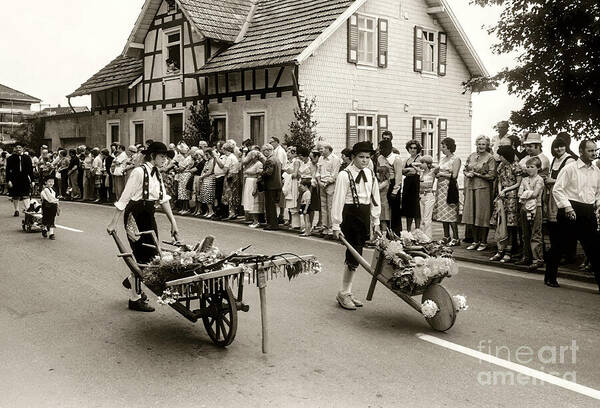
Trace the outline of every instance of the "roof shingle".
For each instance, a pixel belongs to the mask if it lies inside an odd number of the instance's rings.
[[[139,59],[130,57],[119,56],[112,61],[79,87],[79,88],[67,97],[72,97],[86,95],[102,90],[131,84],[135,80],[143,74],[143,59]]]
[[[179,0],[182,7],[205,37],[228,42],[234,42],[244,23],[248,15],[252,5],[252,0]]]
[[[24,93],[4,85],[0,84],[0,100],[9,100],[23,102],[35,103],[39,103],[42,101],[37,98]]]
[[[260,0],[250,26],[243,40],[210,59],[198,72],[204,74],[248,68],[269,66],[293,62],[298,55],[307,47],[349,7],[353,4],[355,0]]]

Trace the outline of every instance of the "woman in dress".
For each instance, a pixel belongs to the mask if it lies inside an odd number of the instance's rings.
[[[259,151],[253,150],[248,152],[244,169],[244,185],[242,201],[242,205],[245,212],[252,220],[251,228],[257,228],[259,225],[259,215],[264,212],[264,202],[263,193],[258,191],[258,185],[257,187],[258,177],[262,174],[263,168],[263,164],[259,159],[261,154]]]
[[[177,196],[181,210],[178,214],[185,215],[189,213],[189,201],[191,198],[191,191],[188,187],[188,183],[193,175],[191,171],[194,165],[194,160],[190,152],[190,148],[185,143],[181,143],[178,147],[179,151],[182,156],[179,162],[179,170]]]
[[[224,176],[224,184],[222,200],[224,206],[228,207],[228,215],[227,219],[234,220],[237,216],[238,207],[241,205],[241,196],[237,194],[241,183],[239,172],[240,164],[235,152],[235,145],[228,142],[222,146],[223,157],[217,159],[217,165],[223,164]]]
[[[413,139],[406,143],[406,148],[410,155],[406,162],[402,172],[405,177],[403,185],[402,196],[402,214],[407,218],[407,231],[411,231],[411,226],[414,220],[415,224],[415,228],[419,228],[421,221],[419,196],[420,196],[419,160],[422,150],[422,146],[418,141]]]
[[[489,260],[494,261],[499,261],[503,263],[510,262],[513,246],[517,241],[519,223],[518,202],[517,194],[522,179],[521,170],[514,149],[510,146],[503,145],[499,147],[497,152],[500,159],[500,163],[497,168],[498,182],[498,198],[502,200],[505,216],[507,231],[507,238],[497,243],[498,247],[498,252]]]
[[[215,198],[215,176],[214,172],[215,166],[215,153],[212,148],[207,148],[205,151],[205,156],[206,162],[200,176],[200,194],[199,199],[200,203],[206,205],[208,209],[206,213],[203,217],[206,218],[214,218],[215,216],[214,208]]]
[[[441,152],[444,156],[440,161],[436,174],[437,182],[437,187],[433,212],[433,220],[443,223],[444,239],[452,246],[460,246],[460,242],[458,230],[459,212],[459,203],[448,203],[448,193],[450,184],[453,182],[457,189],[457,180],[461,165],[461,160],[455,156],[456,146],[455,140],[448,137],[441,140]],[[452,239],[450,239],[450,229],[452,229]]]
[[[464,189],[465,193],[463,218],[462,221],[468,225],[472,225],[474,242],[466,249],[471,250],[483,251],[487,249],[487,239],[489,230],[491,215],[491,190],[493,182],[496,176],[495,161],[493,155],[489,152],[490,138],[484,135],[480,135],[476,140],[476,151],[469,156],[464,169],[465,181]]]
[[[299,230],[300,228],[300,218],[298,210],[299,191],[298,187],[300,178],[300,174],[299,170],[302,163],[300,159],[297,156],[297,150],[295,146],[290,146],[287,152],[288,162],[286,166],[283,170],[283,175],[284,183],[282,189],[285,199],[285,209],[290,213],[290,224],[291,228]]]

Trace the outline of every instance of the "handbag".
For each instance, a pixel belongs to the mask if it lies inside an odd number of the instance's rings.
[[[454,177],[451,177],[449,183],[447,197],[447,204],[459,204],[459,193],[457,181]]]

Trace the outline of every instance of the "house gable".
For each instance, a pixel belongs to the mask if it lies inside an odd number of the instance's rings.
[[[447,30],[429,11],[429,7],[424,0],[407,0],[402,2],[402,9],[394,0],[369,0],[357,11],[357,15],[372,19],[375,30],[381,21],[387,22],[387,67],[348,62],[348,24],[342,24],[299,66],[300,91],[306,98],[317,97],[316,119],[319,123],[318,134],[339,150],[352,144],[353,138],[368,137],[376,144],[383,129],[394,132],[394,144],[404,154],[404,143],[414,137],[427,139],[428,148],[436,160],[439,153],[439,143],[446,135],[456,139],[460,155],[470,151],[471,117],[471,95],[463,90],[462,83],[473,75],[454,43],[448,39],[446,50],[446,70],[442,76],[437,71],[429,73],[414,72],[414,43],[415,27],[421,27],[435,34],[436,39]],[[414,126],[416,119],[420,120],[418,128]]]

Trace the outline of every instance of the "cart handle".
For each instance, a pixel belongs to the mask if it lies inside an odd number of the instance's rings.
[[[370,273],[373,274],[373,271],[371,266],[369,262],[362,257],[359,253],[344,237],[340,237],[341,242],[345,245],[348,250],[359,263],[362,267]]]

